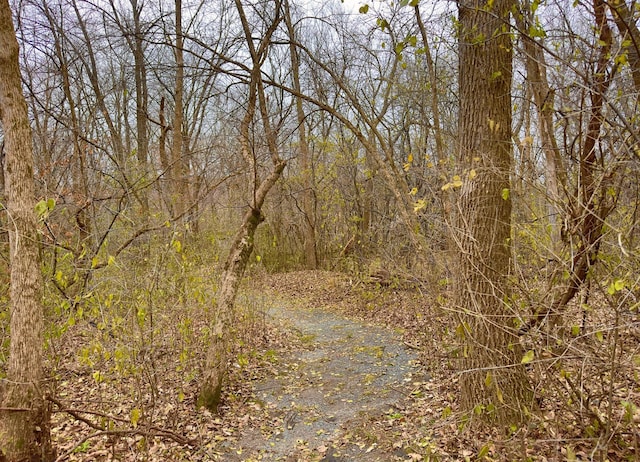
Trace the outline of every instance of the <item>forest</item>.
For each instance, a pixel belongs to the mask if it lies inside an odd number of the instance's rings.
[[[631,0],[0,0],[0,458],[0,462],[125,461],[617,461],[640,460],[640,28],[640,4]]]

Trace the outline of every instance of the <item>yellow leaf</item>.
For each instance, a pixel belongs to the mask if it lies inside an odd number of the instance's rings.
[[[100,371],[94,371],[92,375],[93,379],[98,383],[101,383],[104,379]]]
[[[530,350],[526,352],[522,358],[521,363],[521,364],[525,364],[529,363],[534,360],[535,354],[533,350]]]
[[[408,156],[407,162],[410,163],[412,163],[414,158],[413,156],[414,155],[410,153]]]
[[[486,387],[488,388],[491,386],[492,382],[492,376],[490,371],[488,371],[485,378],[485,382],[484,382]]]
[[[414,189],[413,187],[409,193],[410,195],[414,196],[418,191],[416,187],[414,187]]]
[[[111,255],[108,257],[108,261],[107,264],[109,265],[113,265],[111,264],[115,263],[115,257]]]
[[[468,176],[470,180],[473,180],[477,175],[477,173],[475,169],[473,169],[469,171]]]
[[[180,241],[176,239],[176,240],[173,241],[172,245],[177,253],[181,253],[182,249],[182,245]]]
[[[130,420],[133,427],[136,428],[139,420],[141,416],[141,410],[136,408],[135,408],[131,410],[131,413]]]
[[[411,164],[409,163],[404,163],[403,166],[403,170],[405,171],[409,171],[409,170],[411,166]]]
[[[423,199],[419,199],[414,205],[414,212],[417,212],[425,208],[426,206],[426,201]]]

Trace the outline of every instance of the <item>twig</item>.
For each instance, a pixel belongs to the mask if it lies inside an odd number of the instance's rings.
[[[62,402],[50,396],[46,398],[53,403],[59,408],[57,412],[63,412],[68,414],[87,425],[91,428],[99,432],[86,438],[77,444],[81,444],[88,439],[102,435],[141,435],[147,437],[161,437],[170,439],[182,445],[196,446],[198,441],[189,439],[175,432],[153,425],[142,426],[140,428],[117,430],[104,430],[102,426],[95,423],[80,414],[88,414],[106,418],[113,421],[130,424],[130,420],[97,411],[70,409],[66,409]]]

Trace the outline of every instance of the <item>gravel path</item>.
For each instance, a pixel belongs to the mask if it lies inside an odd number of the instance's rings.
[[[231,447],[223,460],[236,461],[381,461],[402,460],[403,453],[389,454],[380,453],[375,445],[349,444],[336,450],[331,443],[349,431],[349,422],[370,415],[393,414],[394,407],[407,391],[407,385],[414,370],[415,355],[402,344],[397,333],[389,329],[365,325],[320,309],[279,305],[267,308],[267,315],[274,320],[284,321],[299,334],[301,339],[310,348],[289,354],[280,360],[274,377],[254,384],[256,404],[269,414],[271,425],[267,428],[251,428]]]

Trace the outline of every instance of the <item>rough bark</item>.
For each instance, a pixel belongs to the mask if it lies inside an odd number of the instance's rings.
[[[489,421],[499,424],[510,424],[523,422],[531,405],[531,394],[524,368],[520,363],[522,357],[514,324],[514,315],[509,306],[509,275],[511,267],[511,220],[510,177],[512,157],[511,134],[511,108],[512,46],[508,29],[510,0],[496,0],[490,10],[482,0],[460,0],[458,4],[460,25],[459,48],[460,101],[459,122],[459,154],[461,162],[469,171],[473,169],[477,175],[467,175],[459,197],[459,214],[455,231],[458,248],[457,302],[462,314],[460,332],[464,337],[464,368],[460,378],[462,406],[472,415],[481,414]]]
[[[37,218],[34,211],[35,201],[33,170],[33,148],[26,103],[22,91],[18,57],[19,49],[12,22],[11,11],[7,0],[0,0],[0,103],[5,145],[4,171],[7,202],[7,213],[9,217],[10,265],[10,319],[11,341],[6,380],[0,383],[1,398],[0,409],[0,460],[12,461],[52,461],[55,455],[50,442],[50,408],[45,398],[47,386],[44,373],[44,327],[42,301],[42,283],[37,226]]]

